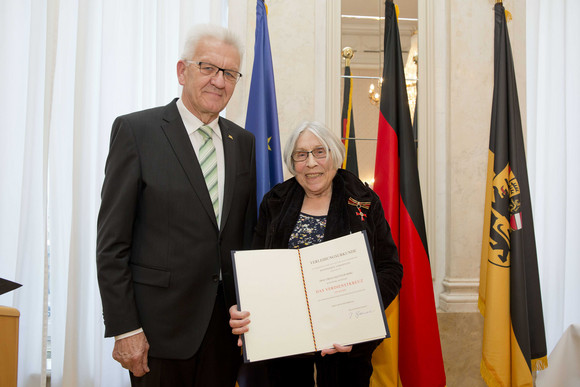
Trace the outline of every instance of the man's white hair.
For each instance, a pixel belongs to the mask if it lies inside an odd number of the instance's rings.
[[[200,41],[206,39],[214,39],[235,47],[240,55],[240,64],[243,58],[244,50],[243,45],[239,37],[229,29],[218,25],[204,24],[200,24],[194,26],[188,31],[180,60],[192,60],[195,54],[195,51]]]

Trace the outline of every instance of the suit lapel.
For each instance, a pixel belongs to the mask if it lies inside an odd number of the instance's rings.
[[[235,145],[236,140],[232,133],[226,120],[219,117],[219,126],[221,131],[224,151],[224,156],[225,178],[222,212],[220,219],[222,227],[225,225],[234,199],[234,192],[236,171],[237,149]]]
[[[217,223],[209,194],[205,182],[202,171],[194,151],[186,129],[180,116],[174,100],[167,107],[163,119],[162,130],[163,130],[193,189],[217,229]]]

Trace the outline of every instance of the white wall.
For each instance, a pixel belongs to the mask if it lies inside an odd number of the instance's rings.
[[[460,0],[447,0],[448,27],[439,25],[447,35],[448,43],[447,71],[448,83],[441,86],[447,88],[448,103],[445,115],[448,126],[446,132],[446,174],[448,179],[446,207],[447,211],[447,255],[445,259],[445,290],[441,298],[440,308],[449,311],[475,311],[478,291],[484,203],[493,87],[494,13],[492,1],[467,2]],[[525,131],[526,106],[525,101],[525,0],[504,1],[504,5],[514,18],[508,25],[516,69],[522,119]]]
[[[276,90],[281,142],[283,147],[288,133],[304,120],[317,120],[333,127],[333,123],[326,121],[328,105],[325,97],[328,87],[336,88],[340,85],[338,77],[330,87],[327,79],[328,69],[326,58],[326,35],[327,31],[326,14],[333,5],[327,1],[297,0],[271,0],[266,2],[268,9],[268,23]],[[246,53],[242,68],[243,76],[228,107],[227,117],[244,127],[252,70],[256,12],[256,0],[230,2],[230,27],[238,32],[246,41]],[[336,54],[336,68],[340,66],[340,50]],[[287,170],[284,176],[289,177]]]

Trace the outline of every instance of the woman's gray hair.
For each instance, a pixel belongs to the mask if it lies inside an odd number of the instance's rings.
[[[194,26],[188,31],[180,60],[191,60],[194,58],[195,52],[199,42],[204,39],[214,39],[223,42],[236,48],[240,56],[240,64],[242,60],[244,52],[244,47],[239,37],[229,29],[218,25],[204,24],[200,24]]]
[[[334,168],[339,169],[343,162],[345,155],[345,147],[339,137],[325,126],[317,122],[310,122],[304,122],[292,131],[285,145],[284,152],[284,161],[288,169],[292,175],[296,174],[292,157],[296,144],[300,135],[305,131],[309,131],[317,137],[321,141],[322,145],[328,149]]]

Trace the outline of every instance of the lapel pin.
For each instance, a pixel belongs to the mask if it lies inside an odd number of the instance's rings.
[[[233,140],[233,139],[232,135],[229,135],[228,133],[228,137]]]

